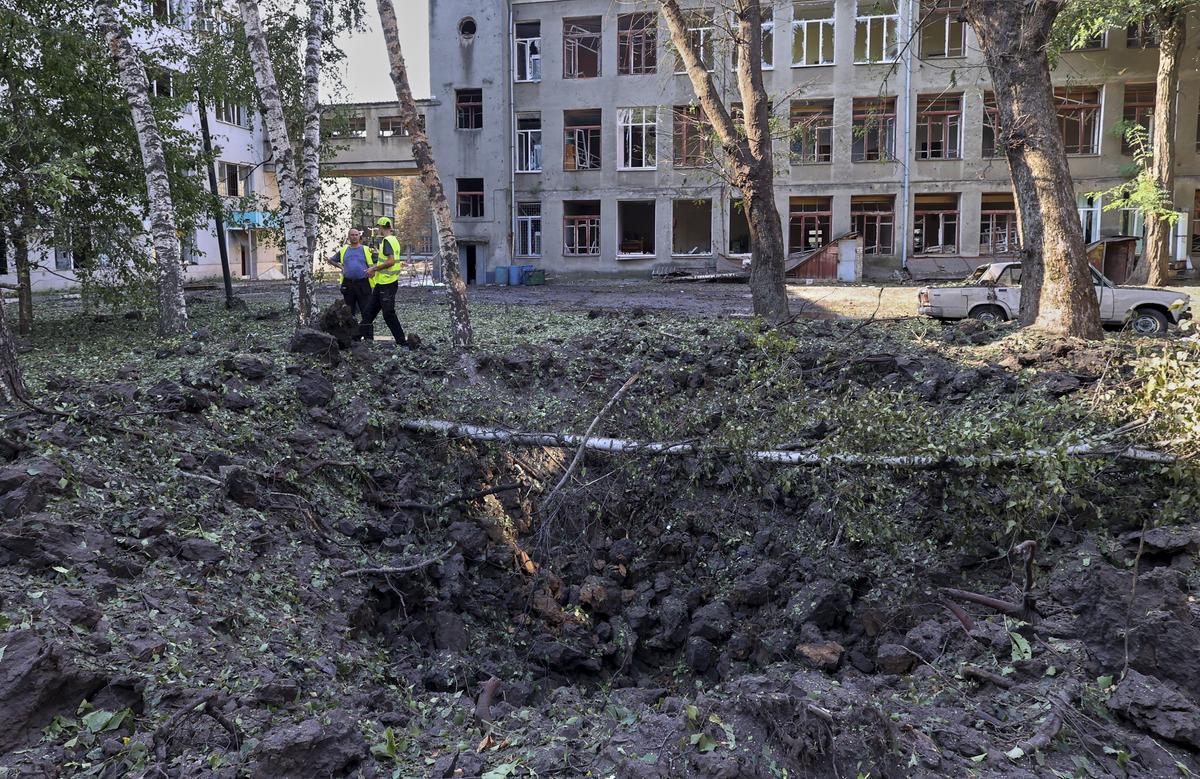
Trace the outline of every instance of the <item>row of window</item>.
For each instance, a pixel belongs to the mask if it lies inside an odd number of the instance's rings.
[[[919,160],[961,160],[963,151],[963,94],[918,95],[916,110],[915,157]],[[832,163],[834,143],[834,99],[791,100],[789,143],[791,161],[796,164]],[[853,99],[850,154],[855,163],[895,159],[896,135],[896,97]],[[1100,149],[1101,87],[1062,87],[1054,89],[1065,150],[1072,154],[1098,154]],[[658,107],[632,107],[617,109],[617,168],[623,170],[652,170],[657,168]],[[563,111],[563,170],[599,170],[602,160],[602,108]],[[714,137],[699,106],[674,106],[671,111],[674,167],[692,167],[710,164],[714,158]],[[516,172],[535,173],[543,171],[544,151],[541,113],[527,112],[516,114]],[[1153,84],[1126,84],[1123,119],[1150,128],[1153,111],[1155,88]],[[982,157],[1001,157],[1004,153],[998,125],[998,113],[994,93],[985,92],[982,131]],[[469,103],[471,110],[479,109],[481,113],[469,115],[482,123],[481,104]]]
[[[791,67],[829,66],[835,64],[835,9],[832,0],[804,0],[793,5],[791,23]],[[857,0],[854,25],[854,64],[890,63],[897,60],[901,49],[898,8],[895,0]],[[959,0],[923,0],[916,43],[918,56],[924,59],[956,58],[966,55],[966,27]],[[659,15],[651,12],[631,12],[616,17],[617,75],[644,75],[658,72]],[[585,16],[562,20],[562,78],[567,79],[590,78],[602,76],[603,16]],[[514,80],[518,82],[539,82],[543,77],[541,21],[518,21],[514,28]],[[718,18],[712,9],[687,12],[687,41],[707,69],[714,70],[719,59]],[[774,10],[769,4],[762,7],[762,68],[774,68],[775,30]],[[1147,48],[1157,46],[1157,35],[1151,23],[1129,26],[1126,37],[1128,48]],[[1102,33],[1078,46],[1078,50],[1104,49],[1106,36]],[[685,72],[680,56],[675,57],[675,73]],[[731,62],[736,68],[736,47]]]
[[[915,255],[954,255],[960,251],[960,193],[915,194],[913,201],[911,248]],[[851,229],[863,238],[866,255],[895,255],[896,195],[863,195],[850,197]],[[837,238],[831,228],[833,216],[832,197],[790,197],[788,206],[787,241],[789,253],[803,253],[821,248]],[[1011,193],[984,193],[980,196],[979,249],[981,256],[1001,256],[1015,254],[1020,247],[1015,204]],[[671,255],[712,255],[712,199],[678,199],[671,202]],[[652,200],[621,200],[616,203],[617,257],[632,258],[656,256],[657,202]],[[565,200],[563,204],[563,255],[568,256],[598,256],[602,248],[600,200]],[[516,254],[522,257],[542,256],[542,203],[538,201],[517,202]],[[741,199],[732,199],[727,206],[727,253],[750,254],[750,231]],[[1078,207],[1086,241],[1099,239],[1101,205],[1098,199],[1080,197]],[[1122,210],[1122,233],[1137,235],[1141,229],[1140,213]],[[482,198],[482,180],[467,180],[480,191],[466,194]]]

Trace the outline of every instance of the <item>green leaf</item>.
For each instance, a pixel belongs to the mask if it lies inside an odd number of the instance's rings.
[[[1012,632],[1010,635],[1012,646],[1011,656],[1013,661],[1024,660],[1029,660],[1032,656],[1032,650],[1028,641],[1025,637],[1018,633]]]
[[[1015,761],[1025,756],[1024,750],[1020,746],[1015,746],[1004,754],[1010,759]]]
[[[701,734],[696,744],[699,752],[703,753],[707,753],[715,750],[717,746],[717,742],[712,738],[706,734]]]
[[[505,779],[510,776],[517,767],[517,763],[505,763],[497,766],[493,769],[483,774],[481,779]]]
[[[659,758],[657,754],[653,753],[648,753],[637,758],[642,762],[652,765],[657,765]]]
[[[975,763],[982,763],[987,757],[987,753],[983,753],[978,755],[970,757],[970,760]]]
[[[90,733],[98,733],[109,728],[107,727],[115,715],[113,712],[102,710],[97,710],[84,715],[80,718],[82,723]]]
[[[1111,675],[1104,675],[1097,678],[1096,682],[1098,687],[1102,690],[1106,690],[1113,686],[1114,677]]]

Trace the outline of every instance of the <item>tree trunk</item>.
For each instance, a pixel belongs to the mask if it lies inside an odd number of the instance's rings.
[[[391,66],[391,76],[397,95],[402,120],[412,140],[412,151],[423,182],[430,194],[430,202],[436,224],[440,257],[448,288],[451,338],[455,347],[465,352],[473,349],[473,335],[467,303],[466,287],[459,268],[458,245],[453,231],[452,214],[426,133],[421,124],[409,83],[407,71],[400,45],[394,8],[392,0],[378,0],[378,10]]]
[[[256,0],[239,0],[249,55],[260,99],[265,110],[267,132],[272,149],[284,218],[285,252],[288,274],[291,280],[291,296],[299,327],[309,327],[313,321],[314,297],[311,262],[307,247],[303,189],[297,176],[294,149],[289,137],[280,94],[260,18]]]
[[[310,13],[306,36],[303,95],[304,131],[302,150],[302,175],[304,191],[304,214],[306,239],[310,263],[316,252],[319,227],[320,192],[320,137],[321,117],[319,101],[320,72],[322,60],[322,48],[326,11],[325,0],[310,0]]]
[[[1001,139],[1010,168],[1015,196],[1020,210],[1024,260],[1031,263],[1024,271],[1022,282],[1022,321],[1053,334],[1094,339],[1103,335],[1069,168],[1062,142],[1051,83],[1047,51],[1048,38],[1061,4],[1052,0],[1031,0],[1027,3],[1015,3],[1004,0],[966,0],[963,9],[980,42],[995,87]]]
[[[1175,137],[1178,120],[1177,102],[1178,98],[1180,57],[1185,46],[1187,9],[1170,2],[1161,6],[1156,15],[1160,33],[1159,56],[1156,81],[1156,93],[1153,120],[1151,174],[1173,211],[1175,178],[1174,169],[1176,160]],[[1154,210],[1145,215],[1146,236],[1141,264],[1144,268],[1145,283],[1155,287],[1169,284],[1170,275],[1169,264],[1172,254],[1173,224],[1162,211]]]
[[[10,233],[13,245],[14,263],[17,278],[18,296],[18,310],[17,333],[27,335],[32,332],[33,318],[31,271],[28,228],[32,221],[27,211],[23,211],[19,221],[10,225]]]
[[[203,147],[205,154],[211,201],[211,208],[221,264],[225,295],[225,304],[227,309],[232,308],[234,304],[234,299],[223,215],[223,206],[220,198],[215,164],[213,157],[211,138],[207,116],[207,107],[202,92],[197,87],[197,111],[199,116]]]
[[[0,390],[8,402],[14,402],[26,396],[26,392],[19,367],[14,341],[8,325],[3,295],[0,295]]]
[[[0,275],[8,275],[9,271],[8,252],[9,243],[7,230],[5,229],[4,225],[0,224]]]
[[[729,178],[743,195],[750,232],[752,253],[750,286],[755,314],[774,324],[790,318],[784,276],[785,252],[781,222],[774,200],[774,163],[770,127],[769,101],[763,86],[761,68],[761,13],[758,0],[736,0],[735,7],[738,23],[736,46],[738,57],[737,80],[744,111],[744,134],[739,133],[707,69],[688,42],[686,17],[676,0],[661,0],[661,6],[675,50],[683,62],[694,91],[721,144],[729,165]]]
[[[112,56],[117,65],[120,81],[130,108],[143,160],[149,206],[151,231],[155,249],[159,306],[158,333],[165,336],[182,334],[187,331],[187,315],[183,287],[183,271],[163,141],[149,100],[149,84],[143,63],[129,40],[121,30],[113,0],[97,0],[96,9]]]

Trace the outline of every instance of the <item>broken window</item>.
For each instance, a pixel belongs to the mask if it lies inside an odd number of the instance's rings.
[[[761,61],[761,67],[764,71],[773,69],[774,27],[774,9],[770,5],[760,6],[760,17],[761,35],[760,39]],[[736,70],[738,62],[738,48],[735,44],[732,49],[731,68]],[[737,30],[736,15],[731,21],[731,30]]]
[[[923,21],[921,22],[919,46],[919,56],[925,59],[963,57],[965,52],[965,23],[960,4],[961,0],[925,0],[922,4]]]
[[[152,18],[153,20],[162,24],[173,24],[176,14],[176,8],[174,3],[169,0],[146,0],[143,4],[143,12]]]
[[[915,254],[956,254],[958,250],[959,195],[955,193],[919,194],[914,197],[913,249]]]
[[[793,7],[792,34],[792,67],[803,66],[834,65],[834,11],[833,4],[829,2],[799,2]]]
[[[456,178],[457,204],[457,216],[461,218],[480,218],[484,216],[484,181],[480,178]]]
[[[70,271],[86,266],[92,251],[90,236],[90,231],[86,228],[78,229],[69,225],[55,231],[54,240],[54,253],[55,271]]]
[[[621,108],[617,110],[618,115],[620,150],[620,168],[625,169],[654,169],[656,165],[656,133],[657,111],[655,107],[639,107],[635,108]]]
[[[175,96],[175,75],[170,69],[154,66],[146,67],[149,84],[150,94],[155,97],[168,98]]]
[[[542,134],[540,113],[517,114],[517,123],[516,152],[517,150],[516,172],[525,173],[534,173],[542,171]]]
[[[599,77],[601,73],[601,16],[563,20],[563,78],[568,79]]]
[[[1143,210],[1136,208],[1123,208],[1119,210],[1120,216],[1120,235],[1136,237],[1135,252],[1137,256],[1143,256],[1146,231],[1145,219]]]
[[[962,95],[951,95],[949,96],[918,96],[917,111],[916,153],[917,159],[960,159],[961,113]]]
[[[598,255],[600,251],[600,200],[590,200],[588,201],[564,201],[564,254],[568,256],[579,256]]]
[[[564,170],[592,170],[600,168],[601,158],[601,109],[573,110],[564,112]]]
[[[803,252],[821,248],[831,240],[832,197],[790,197],[789,202],[789,224],[788,247],[789,253]]]
[[[1194,198],[1192,220],[1191,253],[1193,256],[1200,257],[1200,189],[1196,189],[1194,194]]]
[[[899,18],[894,0],[858,0],[857,5],[855,44],[855,64],[888,63],[895,61],[898,55],[898,22]]]
[[[693,11],[686,14],[687,27],[686,34],[690,47],[697,55],[704,68],[710,71],[714,70],[715,62],[715,35],[716,31],[713,11]],[[681,56],[677,53],[676,73],[686,73],[686,67]]]
[[[674,148],[673,161],[675,167],[697,167],[710,165],[713,160],[713,145],[705,115],[701,106],[689,105],[687,106],[675,106],[673,110],[673,144]]]
[[[983,102],[984,110],[982,128],[982,158],[995,158],[1005,156],[1000,144],[999,113],[995,92],[985,91],[983,95]]]
[[[855,99],[853,105],[852,131],[853,135],[852,150],[852,160],[856,162],[893,160],[895,144],[895,97],[883,98]]]
[[[362,116],[351,116],[346,118],[346,127],[344,137],[359,138],[365,138],[366,134],[366,119]]]
[[[1106,48],[1106,34],[1104,30],[1071,46],[1070,51],[1081,51],[1102,50]]]
[[[895,196],[885,196],[863,195],[851,197],[851,211],[852,229],[863,237],[864,255],[891,255],[895,253],[894,240],[894,229],[895,217],[894,210]]]
[[[1095,154],[1099,152],[1100,89],[1096,87],[1055,87],[1054,93],[1065,152],[1069,154]]]
[[[1153,119],[1156,89],[1156,84],[1126,84],[1124,94],[1123,119],[1125,123],[1142,127],[1148,133],[1147,144],[1152,139],[1153,127]],[[1122,154],[1132,155],[1133,150],[1125,133],[1122,133]]]
[[[657,64],[657,16],[652,13],[632,13],[618,16],[618,75],[641,75],[655,73]]]
[[[1082,226],[1085,243],[1091,243],[1099,240],[1099,234],[1101,211],[1101,200],[1098,196],[1084,195],[1076,195],[1077,208]]]
[[[247,165],[218,161],[218,191],[220,195],[231,197],[241,197],[251,193],[250,178],[253,169]]]
[[[739,198],[730,200],[729,219],[729,244],[728,249],[731,254],[751,254],[751,243],[748,217],[745,208],[745,201]]]
[[[1013,196],[1011,192],[1005,193],[983,193],[981,200],[980,240],[980,255],[991,256],[1009,255],[1019,253],[1020,243],[1017,222],[1017,215]]]
[[[456,89],[456,129],[481,129],[483,125],[483,110],[482,89]]]
[[[216,119],[221,122],[247,128],[249,127],[249,113],[245,106],[232,102],[224,100],[217,100],[214,110]]]
[[[514,33],[515,37],[514,80],[518,82],[540,82],[542,78],[540,46],[541,48],[540,21],[516,22]]]
[[[832,159],[833,125],[833,99],[826,100],[793,100],[790,107],[791,159],[792,163],[829,163]]]
[[[677,255],[709,255],[712,251],[711,237],[712,231],[711,200],[674,200],[672,206],[672,254]]]
[[[541,257],[542,214],[540,202],[519,202],[517,206],[517,255],[525,257]]]
[[[617,209],[618,233],[619,237],[618,254],[622,256],[653,256],[655,252],[655,201],[618,201]]]
[[[1159,32],[1155,23],[1150,18],[1130,25],[1126,28],[1126,47],[1131,49],[1159,48]]]

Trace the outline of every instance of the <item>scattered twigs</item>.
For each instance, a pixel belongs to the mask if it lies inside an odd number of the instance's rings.
[[[207,714],[232,736],[235,745],[240,744],[241,735],[235,724],[217,709],[215,705],[219,693],[214,690],[206,690],[201,693],[189,704],[175,712],[169,719],[154,732],[153,741],[156,757],[160,762],[166,760],[168,755],[168,738],[188,716],[199,713]]]
[[[479,499],[494,494],[520,489],[523,485],[518,483],[508,483],[450,497],[437,504],[429,504],[409,501],[392,504],[394,508],[413,510],[433,513],[444,509],[459,502],[467,502]]]
[[[369,567],[357,568],[346,571],[341,574],[342,579],[358,575],[389,575],[407,573],[422,569],[446,559],[453,547],[451,547],[436,555],[404,566],[386,567]]]
[[[1094,441],[1059,448],[1052,447],[970,455],[879,455],[860,453],[821,453],[768,450],[742,452],[742,456],[754,461],[784,465],[805,466],[835,465],[919,470],[923,469],[988,467],[1061,457],[1106,457],[1156,463],[1170,463],[1176,460],[1173,455],[1133,446],[1107,445]],[[401,421],[400,427],[415,432],[434,433],[480,441],[501,441],[516,445],[565,448],[637,455],[689,456],[700,451],[701,447],[691,442],[652,442],[564,433],[520,432],[485,426],[430,419]]]
[[[1000,675],[972,665],[966,665],[962,667],[961,673],[964,678],[974,679],[981,682],[986,682],[1003,689],[1011,689],[1015,684],[1012,680]]]
[[[1016,747],[1027,755],[1039,750],[1047,748],[1060,731],[1064,723],[1065,711],[1072,707],[1073,701],[1079,690],[1079,684],[1073,681],[1067,684],[1065,689],[1059,689],[1050,695],[1051,711],[1033,736],[1026,740],[1017,743]]]
[[[377,484],[370,474],[359,464],[354,462],[329,460],[325,459],[311,463],[303,470],[298,472],[298,477],[304,479],[309,477],[321,468],[332,467],[347,469],[357,473],[372,490],[377,489]],[[272,475],[273,479],[283,478],[279,475]]]
[[[970,602],[986,606],[1002,614],[1031,623],[1039,619],[1033,592],[1035,559],[1038,546],[1035,540],[1026,540],[1013,547],[1013,551],[1023,554],[1025,575],[1020,604],[969,591],[946,587],[939,590],[944,597]],[[963,625],[968,634],[973,627],[973,623],[963,610],[947,600],[945,605]]]
[[[221,480],[202,474],[181,470],[177,470],[175,474],[188,478],[201,481],[218,486],[224,484]]]
[[[881,307],[882,297],[884,290],[883,286],[880,286],[875,309],[869,317],[861,322],[837,339],[839,342],[847,339],[875,320]]]
[[[560,491],[574,472],[581,460],[593,432],[599,422],[607,413],[624,395],[640,377],[640,373],[635,371],[621,386],[595,416],[583,436],[575,455],[559,480],[547,495],[544,501],[547,505],[554,505],[550,502]]]
[[[945,596],[989,607],[1002,614],[1027,621],[1029,616],[1022,605],[980,594],[954,588],[941,588],[940,592]]]
[[[1034,581],[1034,567],[1038,545],[1035,540],[1030,539],[1018,544],[1013,548],[1013,552],[1021,553],[1024,557],[1024,568],[1025,576],[1022,593],[1022,606],[1028,614],[1036,613],[1036,604],[1032,593]]]

